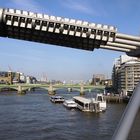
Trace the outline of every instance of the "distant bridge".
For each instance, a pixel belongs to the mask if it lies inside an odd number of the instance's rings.
[[[70,84],[66,85],[60,84],[55,85],[49,84],[51,85],[45,84],[22,84],[6,85],[2,85],[4,84],[0,85],[0,88],[1,90],[6,88],[11,89],[12,89],[16,90],[19,94],[24,93],[28,90],[30,89],[41,88],[46,90],[51,94],[52,94],[56,91],[60,89],[67,88],[68,91],[74,91],[72,90],[80,92],[80,94],[82,94],[87,91],[89,91],[89,92],[94,89],[104,89],[104,86],[100,86],[86,85],[81,84],[79,85],[74,85]]]
[[[84,21],[66,18],[51,16],[44,14],[35,13],[27,11],[12,9],[6,8],[8,9],[0,9],[0,36],[5,37],[18,39],[32,41],[36,42],[52,44],[62,46],[80,49],[92,51],[96,48],[97,49],[99,48],[112,50],[126,52],[128,55],[133,56],[140,56],[140,37],[117,33],[117,29],[116,27],[107,25],[91,23]]]

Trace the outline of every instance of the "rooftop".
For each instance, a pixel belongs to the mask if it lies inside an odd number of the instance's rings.
[[[86,103],[90,103],[92,98],[90,98],[90,99],[79,96],[77,96],[73,97],[73,98],[85,104]]]

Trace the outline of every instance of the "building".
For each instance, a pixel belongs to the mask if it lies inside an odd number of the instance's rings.
[[[20,83],[20,73],[18,72],[12,72],[12,82],[13,84],[18,83]]]
[[[12,72],[8,72],[2,71],[0,73],[0,84],[12,84]]]
[[[26,83],[26,76],[22,73],[20,73],[20,83]]]
[[[5,71],[1,71],[0,74],[0,83],[3,84],[10,84],[19,83],[20,79],[20,73],[16,72],[10,72],[12,71],[7,72]]]
[[[26,84],[35,84],[37,81],[35,77],[30,76],[26,76]]]
[[[92,83],[94,85],[101,85],[101,81],[104,80],[105,80],[105,75],[103,74],[95,74],[94,76],[93,74]]]
[[[31,76],[26,76],[22,73],[18,72],[13,72],[9,71],[11,72],[1,71],[0,74],[0,84],[13,84],[20,83],[35,84],[37,82],[36,78]]]
[[[113,88],[115,92],[118,92],[118,70],[120,69],[121,65],[120,58],[116,58],[113,66],[112,75],[112,82]]]
[[[106,79],[101,81],[101,85],[109,87],[112,86],[112,79]]]
[[[136,86],[140,80],[140,59],[139,59],[135,57],[130,57],[125,55],[121,55],[119,59],[114,63],[112,76],[113,86],[116,91],[116,92],[121,93],[125,94],[123,95],[132,94],[133,91]]]

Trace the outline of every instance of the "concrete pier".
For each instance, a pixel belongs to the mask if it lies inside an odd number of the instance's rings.
[[[48,89],[48,94],[51,95],[55,95],[55,91],[52,84],[51,83]]]
[[[18,94],[22,95],[26,94],[26,89],[25,91],[21,85],[19,85],[17,89],[18,89],[17,92]]]
[[[84,95],[85,94],[84,90],[84,86],[85,85],[81,84],[80,89],[80,95]]]
[[[68,92],[72,92],[72,88],[68,88],[68,90],[67,88]]]

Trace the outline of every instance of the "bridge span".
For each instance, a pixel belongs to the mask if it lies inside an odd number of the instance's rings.
[[[1,7],[0,12],[0,36],[5,37],[18,39],[32,41],[36,42],[52,44],[62,46],[92,51],[99,48],[112,50],[126,52],[128,55],[133,56],[140,56],[140,37],[118,33],[116,27],[107,25],[91,23],[84,21],[72,19],[53,16],[50,16],[46,14],[35,13],[27,11],[22,10],[10,9],[9,8],[3,9]]]
[[[104,89],[104,86],[99,86],[85,85],[81,84],[79,85],[75,85],[67,84],[69,85],[65,84],[67,85],[59,84],[55,85],[49,84],[22,84],[6,85],[2,85],[4,84],[0,85],[0,90],[2,89],[9,88],[7,89],[12,89],[16,90],[19,94],[26,93],[26,91],[31,89],[40,88],[47,90],[49,94],[55,94],[55,93],[57,90],[65,88],[70,92],[74,90],[74,91],[78,91],[80,94],[84,94],[86,91],[90,91],[89,92],[93,89]]]

